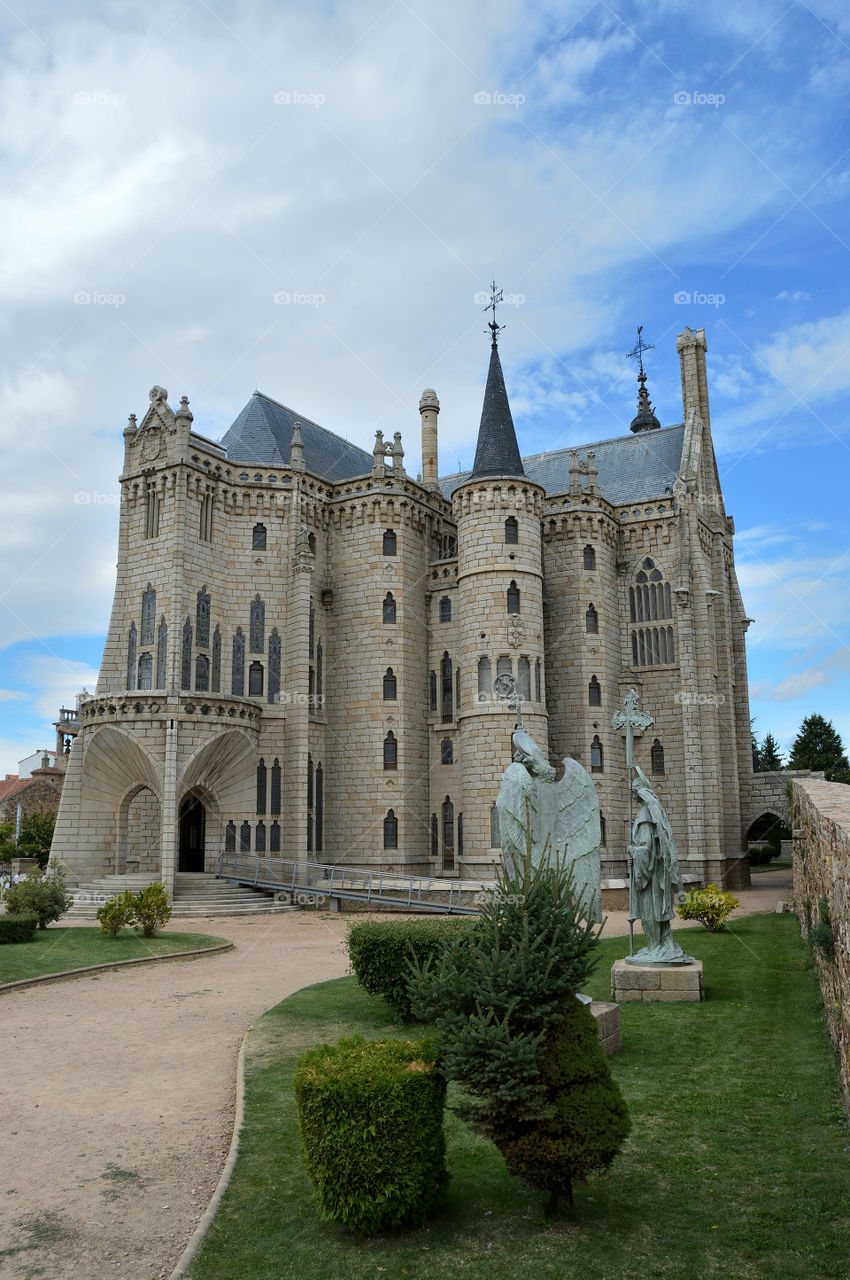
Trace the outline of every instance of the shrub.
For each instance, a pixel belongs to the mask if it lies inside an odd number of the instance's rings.
[[[460,917],[453,919],[398,920],[357,923],[349,929],[347,944],[351,966],[359,983],[370,994],[383,996],[406,1020],[412,1016],[408,986],[410,978],[412,957],[420,968],[430,961],[435,961],[448,940],[469,938],[478,924],[477,917]]]
[[[749,861],[752,866],[759,866],[768,864],[774,857],[778,856],[780,849],[771,847],[770,845],[763,845],[751,848],[748,853]]]
[[[723,929],[725,918],[741,904],[730,891],[721,891],[716,884],[710,884],[702,889],[690,890],[682,896],[682,900],[676,909],[679,917],[686,920],[699,920],[711,933]]]
[[[136,900],[131,890],[126,891],[109,899],[105,904],[98,908],[96,915],[103,933],[116,938],[122,927],[132,922],[134,916]]]
[[[368,1042],[358,1036],[308,1052],[300,1060],[293,1080],[307,1171],[313,1183],[325,1220],[337,1222],[356,1235],[369,1235],[406,1225],[422,1225],[437,1202],[447,1179],[442,1121],[446,1085],[437,1069],[435,1047],[427,1041]]]
[[[164,884],[160,883],[151,883],[131,897],[133,901],[131,921],[136,929],[145,937],[153,937],[157,929],[163,926],[170,918],[172,914]]]
[[[830,963],[835,959],[835,942],[828,901],[825,897],[821,897],[819,905],[819,919],[817,924],[810,926],[808,933],[808,940],[813,950],[819,951],[823,958]]]
[[[38,925],[38,916],[25,914],[8,915],[0,915],[0,945],[27,942],[32,940]]]
[[[58,920],[61,916],[72,904],[72,898],[67,894],[63,870],[58,866],[43,879],[27,877],[11,887],[7,895],[7,913],[17,915],[36,915],[40,929],[45,929],[49,923]]]

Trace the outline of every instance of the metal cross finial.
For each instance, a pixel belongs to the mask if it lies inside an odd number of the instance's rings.
[[[496,308],[497,304],[503,301],[503,291],[496,288],[495,281],[491,282],[491,297],[489,303],[482,309],[485,311],[492,310],[493,317],[492,321],[488,323],[488,327],[491,332],[493,345],[497,345],[497,334],[506,327],[498,325],[496,321]]]
[[[634,348],[628,354],[628,358],[638,358],[639,362],[639,378],[645,379],[642,358],[643,353],[655,349],[653,344],[649,344],[644,341],[642,337],[642,333],[643,325],[637,327],[638,338]]]

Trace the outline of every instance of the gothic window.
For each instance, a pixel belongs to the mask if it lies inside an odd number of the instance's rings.
[[[138,682],[137,686],[139,690],[150,690],[152,686],[152,655],[149,653],[144,653],[140,655],[138,663]]]
[[[431,712],[436,712],[438,699],[437,692],[437,672],[432,670],[429,674],[429,704]]]
[[[664,750],[663,746],[658,738],[656,738],[651,749],[651,768],[653,775],[665,775],[665,765]]]
[[[315,805],[315,846],[317,852],[323,852],[323,813],[324,809],[323,784],[324,773],[322,763],[317,766],[315,784],[316,788]]]
[[[268,702],[273,703],[279,702],[281,674],[281,641],[278,631],[274,627],[269,638],[268,651]]]
[[[439,619],[441,623],[452,621],[452,603],[449,597],[445,596],[440,599],[439,614]]]
[[[600,843],[603,847],[607,845],[606,826],[606,822],[604,816],[600,813],[600,828],[601,834]]]
[[[140,644],[145,647],[154,644],[156,601],[156,592],[149,583],[142,597]]]
[[[457,820],[457,852],[458,858],[462,858],[464,851],[463,814],[459,813]]]
[[[453,741],[447,738],[442,740],[441,745],[441,765],[449,765],[454,764]]]
[[[181,682],[181,689],[190,690],[192,686],[192,638],[193,634],[191,621],[188,617],[184,624],[182,639]]]
[[[396,621],[396,603],[391,592],[388,592],[383,601],[382,610],[382,622],[385,624],[394,624]]]
[[[248,697],[261,697],[263,693],[264,675],[262,662],[254,661],[249,665],[248,688]]]
[[[506,596],[507,612],[510,614],[516,614],[520,613],[520,592],[515,580],[512,580],[507,591]]]
[[[439,855],[439,828],[438,819],[436,814],[432,814],[430,831],[431,839],[431,856],[435,861]]]
[[[593,545],[585,545],[583,552],[583,566],[584,570],[589,571],[596,569],[596,554]]]
[[[271,777],[270,804],[270,811],[273,815],[281,813],[281,767],[278,758],[274,758]]]
[[[596,675],[593,675],[588,686],[588,705],[593,706],[601,706],[601,686]]]
[[[197,655],[195,662],[195,688],[196,692],[205,692],[209,690],[209,678],[210,666],[208,657],[204,655]]]
[[[495,803],[491,806],[490,815],[490,847],[494,849],[501,847],[501,839],[499,817],[498,810]]]
[[[542,671],[540,659],[537,659],[535,663],[535,699],[538,703],[542,701]]]
[[[314,848],[314,815],[311,810],[307,815],[307,832],[306,847],[308,852],[312,852]]]
[[[315,611],[312,602],[309,610],[308,633],[308,655],[311,660],[315,655]]]
[[[318,641],[316,649],[316,686],[315,690],[316,698],[316,707],[321,709],[323,697],[323,649],[322,642]]]
[[[219,694],[221,687],[221,636],[218,624],[213,632],[212,649],[211,680],[211,691]]]
[[[671,588],[652,558],[647,557],[642,561],[629,590],[629,606],[630,622],[635,625],[631,632],[632,663],[636,666],[649,666],[663,664],[671,664],[676,661],[673,626],[667,620],[673,617]]]
[[[585,617],[586,621],[586,632],[593,634],[598,633],[598,614],[592,602],[587,608]]]
[[[383,849],[398,849],[398,821],[392,809],[389,809],[383,821]]]
[[[314,806],[314,765],[312,755],[308,753],[307,768],[307,806],[308,810],[312,810]]]
[[[252,550],[266,550],[267,542],[267,536],[265,524],[259,523],[253,527],[252,540]]]
[[[229,821],[226,826],[225,831],[225,852],[235,852],[236,844],[236,830],[234,821]]]
[[[197,593],[196,616],[196,643],[198,647],[207,648],[209,644],[210,616],[210,597],[205,586]]]
[[[213,499],[212,493],[207,493],[201,498],[199,535],[201,540],[206,541],[212,541]]]
[[[265,606],[258,593],[250,605],[250,653],[263,653],[265,646]]]
[[[518,685],[520,696],[527,701],[531,701],[531,673],[530,662],[528,658],[523,656],[518,659]]]
[[[266,828],[264,822],[261,820],[257,822],[255,829],[255,850],[258,854],[266,851]]]
[[[166,685],[167,643],[167,625],[163,616],[159,625],[157,637],[156,682],[156,689],[164,689]]]
[[[394,530],[388,528],[383,535],[383,556],[395,556],[397,553],[397,538]]]
[[[130,626],[128,637],[127,658],[127,666],[126,687],[129,691],[135,687],[136,677],[137,628],[134,621]]]
[[[383,700],[396,700],[397,696],[397,680],[392,668],[387,668],[383,678]]]
[[[456,668],[455,675],[455,700],[456,708],[459,710],[461,706],[461,677],[460,668]]]
[[[441,716],[443,721],[450,721],[453,717],[453,686],[452,663],[447,651],[443,655],[441,662]]]
[[[442,835],[443,857],[443,869],[450,870],[454,868],[454,805],[447,795],[442,805]]]
[[[247,820],[242,822],[240,829],[240,852],[249,852],[251,848],[251,827]]]
[[[502,655],[497,659],[497,678],[502,675],[513,676],[513,671],[512,660],[510,656]]]
[[[591,772],[602,772],[604,768],[603,748],[598,735],[594,735],[590,750]]]
[[[146,493],[145,524],[145,539],[151,539],[157,537],[159,533],[160,505],[159,496],[154,486],[148,486]]]
[[[395,736],[392,731],[388,731],[383,743],[383,766],[384,770],[395,770],[397,767],[397,742]]]
[[[232,670],[231,691],[233,696],[244,696],[245,639],[241,628],[237,628],[233,641],[232,652]]]
[[[479,657],[477,670],[478,684],[478,702],[484,702],[489,701],[491,694],[491,666],[490,659],[485,656],[480,658]]]
[[[269,847],[271,853],[279,853],[281,848],[281,830],[279,822],[275,821],[271,824]]]
[[[505,533],[505,544],[518,544],[518,523],[516,517],[508,517],[505,521],[504,527]]]
[[[267,772],[264,760],[261,758],[257,767],[256,788],[256,813],[263,816],[266,812]]]

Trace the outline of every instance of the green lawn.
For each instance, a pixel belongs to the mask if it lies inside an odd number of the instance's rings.
[[[432,1280],[436,1277],[576,1280],[686,1280],[847,1276],[850,1235],[850,1150],[817,983],[794,917],[768,914],[731,922],[726,933],[688,932],[688,948],[706,963],[707,1002],[623,1007],[624,1049],[611,1064],[632,1112],[633,1132],[608,1175],[577,1187],[575,1220],[552,1224],[542,1220],[543,1195],[525,1191],[507,1174],[496,1148],[447,1117],[449,1185],[446,1203],[427,1228],[360,1242],[318,1218],[301,1159],[291,1080],[296,1060],[305,1049],[359,1031],[370,1037],[407,1035],[380,998],[367,997],[350,977],[302,990],[268,1012],[248,1035],[246,1116],[237,1168],[210,1232],[189,1274],[192,1280],[357,1280],[369,1276]],[[600,963],[588,989],[607,999],[610,963],[624,953],[624,939],[603,942]]]
[[[45,930],[37,929],[31,942],[0,945],[0,985],[11,982],[87,966],[195,950],[222,944],[224,939],[197,933],[164,933],[150,939],[144,939],[131,930],[123,930],[114,939],[103,934],[98,926],[93,928],[52,926]]]

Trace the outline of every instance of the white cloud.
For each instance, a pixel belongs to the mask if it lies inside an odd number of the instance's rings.
[[[850,646],[845,645],[836,649],[820,662],[813,664],[773,685],[766,681],[759,682],[759,688],[753,690],[753,696],[768,698],[773,701],[784,702],[793,700],[814,690],[829,688],[839,676],[850,673]]]
[[[22,691],[14,690],[0,689],[0,703],[5,702],[25,700],[26,696]]]
[[[60,707],[74,708],[76,696],[83,688],[94,691],[98,674],[97,670],[85,663],[56,656],[34,655],[29,657],[24,665],[22,674],[27,684],[37,690],[32,699],[33,710],[50,722],[56,719]]]

